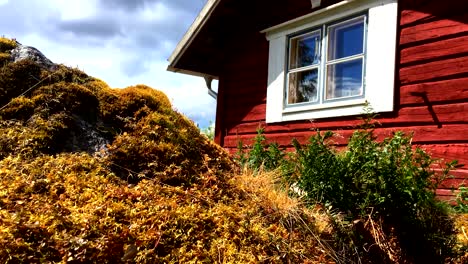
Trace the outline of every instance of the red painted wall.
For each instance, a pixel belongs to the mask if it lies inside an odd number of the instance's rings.
[[[395,112],[381,115],[377,120],[383,125],[376,130],[380,137],[389,136],[395,129],[414,133],[414,144],[424,148],[435,157],[448,160],[457,159],[462,166],[454,172],[455,178],[446,182],[445,188],[455,186],[464,181],[468,182],[468,11],[465,0],[453,0],[445,3],[438,0],[399,0],[399,31],[395,96],[396,94]],[[240,139],[246,144],[250,144],[259,126],[264,127],[267,138],[288,147],[293,137],[305,143],[315,129],[336,131],[344,137],[336,139],[337,144],[345,144],[355,126],[361,122],[354,117],[321,119],[313,121],[302,121],[272,124],[265,124],[266,95],[268,60],[268,43],[264,35],[244,27],[242,35],[226,47],[229,52],[220,78],[216,141],[234,153]],[[450,196],[451,192],[446,189],[440,189],[439,196]]]

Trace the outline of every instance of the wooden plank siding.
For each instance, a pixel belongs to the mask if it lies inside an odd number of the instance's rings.
[[[382,114],[377,119],[382,125],[375,130],[380,139],[390,135],[398,129],[414,135],[413,143],[425,149],[435,157],[447,160],[457,159],[462,165],[456,170],[456,177],[447,181],[438,193],[444,200],[453,194],[447,189],[468,180],[468,14],[464,1],[453,0],[453,7],[450,2],[442,6],[439,0],[399,0],[399,16],[397,65],[395,95],[395,112]],[[289,148],[293,137],[304,143],[318,130],[332,130],[341,135],[334,140],[339,147],[345,145],[353,130],[361,122],[355,117],[333,118],[314,120],[308,120],[270,124],[265,124],[268,57],[268,43],[264,36],[257,31],[245,32],[241,41],[234,42],[225,50],[237,50],[231,54],[226,56],[220,89],[224,89],[222,120],[222,146],[234,153],[240,139],[245,144],[251,144],[258,128],[263,126],[268,139]]]

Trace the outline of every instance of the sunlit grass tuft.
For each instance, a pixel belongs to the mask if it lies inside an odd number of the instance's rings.
[[[7,52],[17,47],[17,44],[15,40],[3,37],[0,37],[0,52]]]

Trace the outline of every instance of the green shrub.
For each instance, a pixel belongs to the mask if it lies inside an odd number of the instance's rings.
[[[456,204],[455,204],[454,208],[457,212],[464,213],[468,213],[468,187],[467,187],[463,184],[458,187],[458,192],[455,199]]]
[[[211,121],[210,120],[209,126],[201,129],[201,133],[205,135],[208,138],[212,140],[214,140],[215,134],[215,124]]]
[[[336,152],[326,141],[333,135],[329,132],[324,134],[318,133],[312,138],[307,146],[301,147],[296,144],[297,153],[299,157],[301,178],[299,183],[306,192],[310,199],[329,204],[348,215],[352,219],[364,219],[369,215],[376,219],[382,219],[384,226],[395,229],[402,245],[412,256],[426,260],[438,259],[442,262],[444,257],[448,255],[453,245],[453,223],[448,219],[445,205],[436,199],[435,192],[439,182],[447,175],[448,170],[442,175],[436,175],[433,169],[434,160],[420,148],[413,149],[411,143],[411,137],[399,132],[381,142],[376,141],[372,130],[357,130],[350,138],[347,149],[342,152]]]
[[[411,145],[411,138],[398,131],[392,138],[386,139],[382,142],[376,142],[372,132],[366,131],[356,131],[350,139],[347,150],[341,153],[334,150],[326,141],[332,136],[332,132],[326,132],[323,136],[319,133],[312,137],[309,144],[304,147],[295,144],[301,167],[301,178],[300,183],[307,192],[311,199],[325,201],[344,211],[349,211],[354,216],[360,216],[367,215],[371,209],[377,215],[388,216],[396,212],[403,213],[434,199],[436,186],[432,180],[435,176],[433,171],[429,166],[434,162],[423,150],[417,149],[413,152]]]
[[[435,191],[439,183],[443,180],[454,163],[448,164],[442,175],[437,175],[433,169],[435,160],[422,150],[411,145],[411,137],[396,131],[393,136],[382,141],[377,141],[373,129],[374,124],[371,119],[364,119],[363,129],[355,131],[349,140],[347,148],[341,151],[336,150],[332,141],[334,134],[330,132],[318,132],[310,138],[310,143],[303,146],[294,139],[293,144],[297,151],[288,156],[279,150],[275,144],[264,144],[266,139],[263,134],[263,130],[259,130],[252,147],[247,154],[240,147],[238,156],[249,166],[255,168],[262,166],[269,171],[282,165],[286,176],[298,174],[298,184],[305,193],[311,203],[322,203],[343,214],[343,221],[348,222],[372,219],[382,224],[383,230],[392,236],[397,236],[404,253],[418,261],[435,261],[443,262],[445,257],[450,256],[454,241],[454,225],[447,215],[447,205],[436,200]],[[340,236],[337,240],[343,240],[340,247],[347,243],[362,246],[370,241],[362,236],[364,227],[358,232],[345,224],[345,228],[335,226]]]
[[[319,131],[315,136],[311,137],[309,145],[302,146],[294,139],[293,144],[296,150],[297,161],[299,164],[299,186],[306,192],[309,199],[314,201],[327,202],[334,200],[340,201],[340,204],[344,204],[349,199],[349,195],[346,190],[349,184],[341,176],[343,173],[343,166],[333,147],[328,140],[333,136],[333,132],[327,132],[322,135]],[[347,208],[342,208],[346,211]]]
[[[238,145],[238,150],[236,155],[236,159],[242,166],[246,166],[253,169],[257,169],[261,167],[268,171],[273,170],[279,168],[286,168],[288,162],[286,158],[285,160],[286,155],[283,150],[280,149],[278,144],[274,143],[266,143],[266,138],[264,135],[264,129],[260,127],[257,131],[257,135],[254,139],[254,142],[250,149],[246,149],[240,141]]]

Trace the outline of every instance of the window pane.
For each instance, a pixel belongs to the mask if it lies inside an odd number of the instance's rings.
[[[290,46],[290,69],[294,69],[319,63],[320,49],[320,31],[316,31],[311,33],[297,37],[291,39]]]
[[[317,85],[318,75],[318,69],[308,70],[304,71],[291,73],[289,74],[288,99],[288,104],[300,103],[305,102],[312,102],[317,101],[318,97]]]
[[[334,26],[330,26],[328,29],[329,42],[328,49],[328,60],[333,60],[355,55],[363,53],[364,31],[364,17],[360,17]]]
[[[333,99],[342,97],[357,96],[362,95],[363,87],[362,75],[363,69],[363,58],[354,60],[343,62],[327,66],[327,84],[326,99]]]

